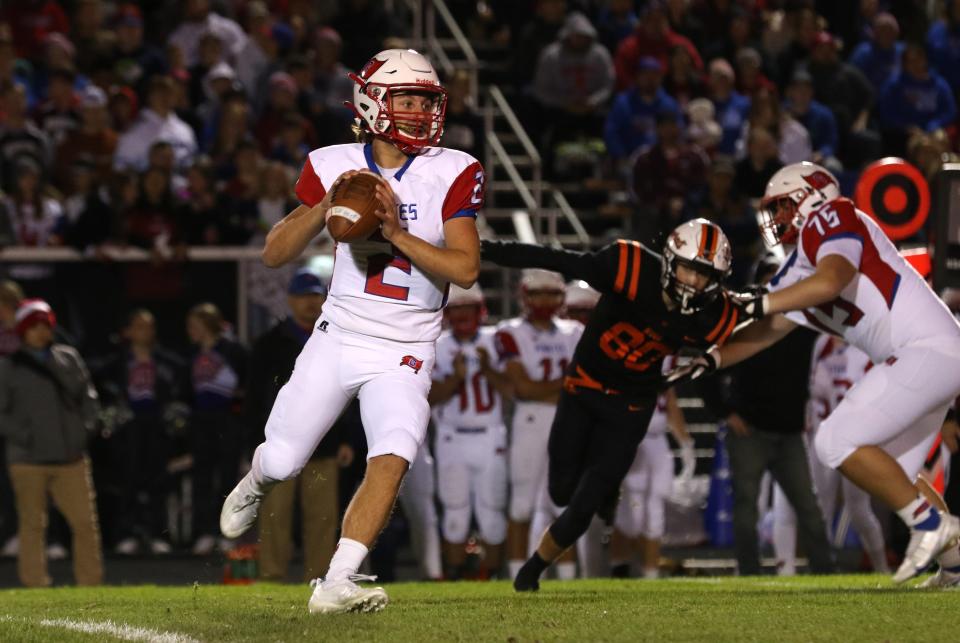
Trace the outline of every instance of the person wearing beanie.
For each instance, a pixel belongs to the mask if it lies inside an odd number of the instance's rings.
[[[0,361],[0,431],[7,440],[6,459],[15,495],[18,518],[18,574],[21,583],[28,587],[42,587],[51,585],[44,548],[48,497],[65,517],[72,533],[73,568],[77,585],[97,585],[102,582],[103,570],[100,536],[90,465],[86,447],[88,439],[98,426],[100,409],[97,394],[83,359],[74,348],[54,342],[55,314],[47,302],[37,299],[25,299],[18,308],[15,317],[15,327],[22,344],[9,358]]]

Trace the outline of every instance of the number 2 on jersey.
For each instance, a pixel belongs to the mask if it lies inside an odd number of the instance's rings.
[[[410,260],[401,253],[395,249],[395,254],[380,253],[369,256],[367,262],[367,274],[364,292],[396,300],[405,301],[409,298],[409,287],[385,283],[384,278],[384,273],[387,267],[397,268],[407,274],[411,274],[412,266]]]

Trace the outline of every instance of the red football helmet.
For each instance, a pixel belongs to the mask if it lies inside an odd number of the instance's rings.
[[[354,111],[358,125],[375,135],[389,141],[406,154],[416,153],[425,147],[437,144],[443,133],[447,95],[432,64],[421,54],[411,49],[390,49],[378,53],[365,64],[359,75],[351,73],[349,77],[354,81],[354,102],[345,104]],[[432,100],[430,111],[413,110],[403,111],[394,108],[394,98],[404,94],[428,95]]]
[[[448,324],[455,337],[465,339],[475,336],[481,324],[485,321],[487,314],[483,293],[478,284],[474,284],[470,289],[464,289],[451,283],[446,306],[444,313]]]

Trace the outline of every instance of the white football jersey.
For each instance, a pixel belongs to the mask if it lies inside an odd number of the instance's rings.
[[[829,255],[840,255],[858,268],[857,274],[836,299],[813,308],[785,313],[790,320],[817,330],[839,336],[868,354],[873,362],[881,362],[893,355],[898,348],[913,344],[947,340],[953,342],[960,342],[960,325],[923,279],[898,253],[896,248],[876,223],[855,208],[851,201],[842,197],[827,204],[809,216],[800,234],[798,245],[784,262],[770,284],[770,291],[783,289],[813,274],[818,261]]]
[[[404,342],[435,341],[440,334],[442,309],[446,299],[448,283],[421,270],[376,232],[368,241],[336,244],[334,270],[322,317],[337,325],[353,332]],[[374,163],[371,145],[357,143],[323,147],[311,152],[296,185],[297,196],[307,207],[319,203],[335,180],[346,170],[367,169],[387,178],[399,200],[398,215],[402,224],[410,233],[437,247],[444,247],[444,223],[450,219],[466,216],[475,218],[483,202],[484,174],[481,164],[468,154],[451,149],[428,147],[397,169],[381,169]]]
[[[822,334],[815,343],[812,356],[810,374],[810,392],[808,406],[808,420],[811,430],[815,431],[819,425],[837,406],[846,394],[864,375],[873,366],[870,358],[861,350],[831,335]]]
[[[566,372],[585,327],[579,322],[574,320],[554,318],[552,326],[545,330],[539,329],[522,317],[503,321],[498,327],[496,336],[498,357],[505,362],[511,359],[519,360],[531,381],[550,381],[562,377]],[[529,401],[518,400],[518,404],[525,404]],[[541,404],[537,401],[528,403]]]
[[[441,380],[453,374],[454,368],[454,359],[458,353],[464,353],[466,369],[466,377],[458,392],[436,410],[435,420],[445,426],[473,428],[484,428],[503,423],[501,399],[494,386],[481,372],[477,348],[482,347],[489,354],[491,366],[499,370],[500,361],[495,345],[495,327],[482,325],[474,339],[459,342],[449,330],[442,332],[436,344],[436,360],[434,370],[434,380]]]

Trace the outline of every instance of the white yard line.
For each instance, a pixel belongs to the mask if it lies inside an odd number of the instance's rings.
[[[140,641],[148,643],[201,643],[196,639],[184,634],[173,632],[162,632],[155,630],[107,621],[82,621],[70,619],[44,619],[37,621],[32,621],[28,619],[19,619],[5,615],[0,617],[0,622],[15,622],[24,624],[63,629],[90,634],[106,634],[125,641]]]

